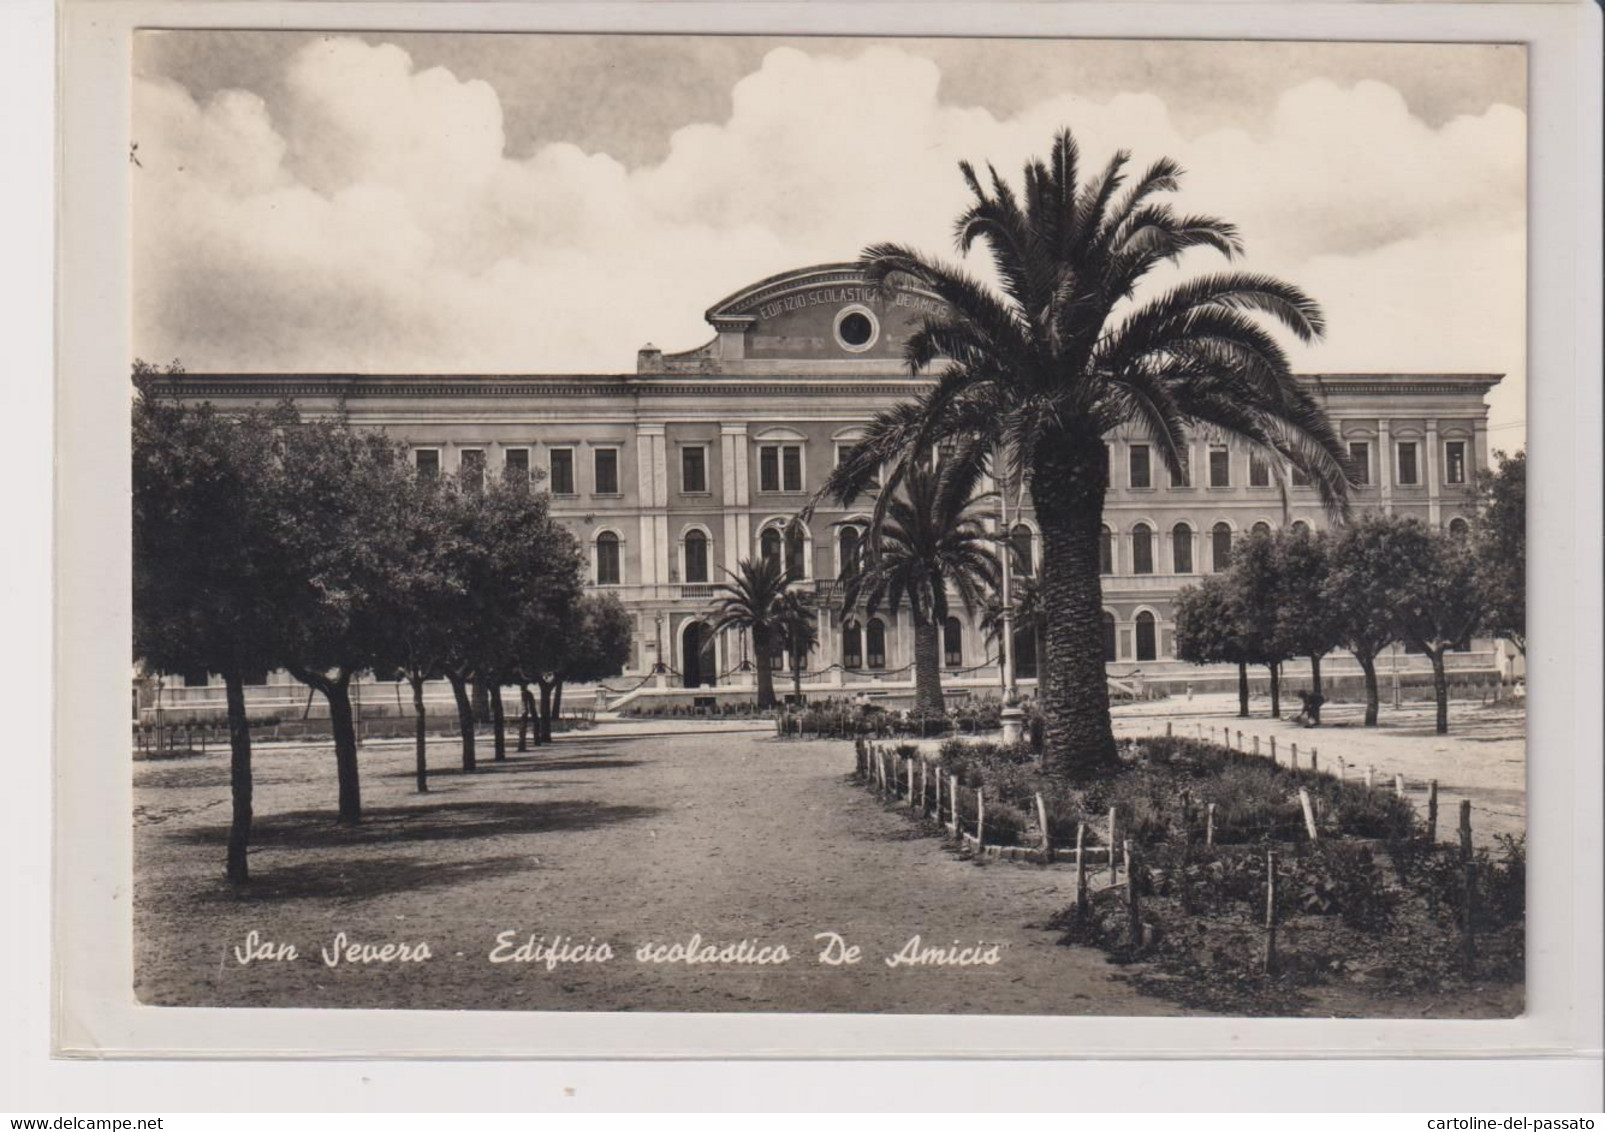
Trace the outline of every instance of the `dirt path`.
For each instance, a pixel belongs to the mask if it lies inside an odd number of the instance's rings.
[[[1068,903],[1066,871],[960,861],[898,814],[842,781],[854,759],[846,743],[784,743],[764,731],[673,733],[643,722],[611,726],[467,775],[442,773],[427,797],[411,793],[409,747],[371,745],[363,751],[366,822],[356,831],[334,826],[332,755],[323,749],[262,750],[258,758],[256,879],[249,899],[228,897],[219,880],[227,813],[226,763],[220,756],[136,765],[138,990],[145,1002],[192,1005],[363,1006],[694,1011],[758,1010],[941,1013],[1160,1014],[1177,1008],[1137,995],[1095,951],[1059,946],[1041,923]],[[699,932],[704,942],[787,948],[791,961],[769,966],[637,962],[638,946],[687,942]],[[504,930],[518,943],[532,936],[611,945],[611,961],[591,964],[491,963],[488,957]],[[917,933],[925,944],[998,945],[996,966],[890,968],[883,962]],[[427,961],[327,966],[319,952],[340,932],[361,943],[428,942]],[[863,950],[860,964],[834,967],[817,963],[819,932],[835,932]],[[254,929],[260,940],[296,945],[298,959],[241,963],[236,950]],[[431,757],[443,764],[454,757],[449,743],[438,742]]]

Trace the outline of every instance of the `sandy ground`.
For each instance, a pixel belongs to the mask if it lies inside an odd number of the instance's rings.
[[[136,764],[136,984],[142,1002],[173,1005],[360,1006],[695,1011],[841,1011],[939,1013],[1160,1014],[1178,1008],[1138,994],[1098,952],[1056,944],[1056,933],[1037,926],[1070,902],[1068,870],[960,861],[907,819],[844,781],[854,757],[846,742],[779,742],[770,732],[709,723],[690,733],[643,720],[562,738],[552,747],[465,775],[442,772],[427,796],[413,794],[407,744],[369,744],[362,753],[366,821],[355,831],[335,826],[332,754],[324,747],[261,748],[257,758],[257,834],[251,895],[236,899],[220,882],[228,808],[226,758],[221,755]],[[699,932],[704,942],[786,946],[791,961],[769,966],[637,962],[637,946],[686,942]],[[614,959],[593,964],[490,963],[501,933],[610,944]],[[917,933],[926,944],[999,945],[996,966],[888,968],[883,962]],[[341,932],[362,944],[429,943],[426,961],[327,965],[320,953]],[[815,933],[829,931],[863,950],[860,964],[836,967],[819,964]],[[253,930],[261,941],[296,946],[297,959],[240,961],[239,950]],[[451,743],[440,741],[431,755],[444,768],[455,757]]]
[[[1219,742],[1222,728],[1229,729],[1234,747],[1240,730],[1245,749],[1252,750],[1254,736],[1259,736],[1261,753],[1268,756],[1270,737],[1277,739],[1279,761],[1286,764],[1296,742],[1301,766],[1308,766],[1310,750],[1317,750],[1321,769],[1337,774],[1342,759],[1351,780],[1362,779],[1368,766],[1375,767],[1374,782],[1391,790],[1397,774],[1404,774],[1406,793],[1425,816],[1429,781],[1439,782],[1438,837],[1456,841],[1460,800],[1471,800],[1474,844],[1492,846],[1495,834],[1517,834],[1525,831],[1526,767],[1525,714],[1520,708],[1482,706],[1475,702],[1451,702],[1449,736],[1435,734],[1433,705],[1407,702],[1398,711],[1384,704],[1377,728],[1364,728],[1361,704],[1326,704],[1321,728],[1305,728],[1292,722],[1298,701],[1284,702],[1284,720],[1270,718],[1268,698],[1250,700],[1251,718],[1238,719],[1236,695],[1210,695],[1114,709],[1116,736],[1162,735],[1168,721],[1177,735],[1213,737]]]

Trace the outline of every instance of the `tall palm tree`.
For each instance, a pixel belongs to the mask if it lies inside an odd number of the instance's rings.
[[[784,647],[789,611],[793,603],[788,599],[796,577],[783,569],[777,557],[761,556],[757,559],[739,559],[735,573],[726,572],[728,580],[717,585],[712,612],[712,632],[716,633],[733,628],[750,634],[757,671],[757,707],[764,710],[775,705],[772,659],[776,649]]]
[[[1122,151],[1083,184],[1076,141],[1066,130],[1056,137],[1049,160],[1026,162],[1021,196],[991,168],[987,184],[967,162],[959,166],[974,199],[955,224],[960,255],[982,240],[990,251],[1000,287],[987,287],[960,269],[896,244],[871,245],[860,256],[868,287],[884,290],[911,283],[945,300],[946,312],[927,318],[905,343],[904,358],[912,373],[941,362],[934,386],[918,399],[881,414],[825,487],[843,504],[868,489],[880,464],[948,440],[959,462],[980,465],[997,455],[1001,479],[1028,485],[1043,539],[1041,594],[1048,627],[1040,691],[1048,759],[1066,773],[1090,772],[1116,759],[1100,643],[1101,596],[1098,539],[1108,481],[1103,436],[1125,425],[1146,433],[1173,474],[1185,474],[1182,453],[1191,431],[1205,426],[1245,443],[1280,470],[1283,460],[1305,474],[1334,512],[1346,507],[1349,470],[1335,431],[1309,392],[1292,375],[1286,353],[1257,316],[1267,316],[1307,344],[1325,333],[1317,304],[1297,287],[1267,275],[1231,271],[1189,278],[1169,288],[1139,287],[1150,272],[1198,246],[1234,259],[1242,250],[1236,227],[1218,218],[1177,213],[1154,197],[1177,190],[1182,170],[1163,158],[1127,186],[1129,155]]]
[[[942,629],[949,612],[949,590],[971,614],[984,603],[985,595],[996,582],[997,566],[975,493],[980,467],[943,461],[936,471],[928,458],[917,458],[900,477],[900,490],[884,494],[866,533],[861,562],[844,583],[844,605],[872,615],[882,608],[894,614],[906,604],[914,623],[915,708],[919,712],[939,713],[945,710],[940,675]]]

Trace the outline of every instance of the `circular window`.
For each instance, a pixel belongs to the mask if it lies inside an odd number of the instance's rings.
[[[845,308],[837,315],[834,328],[837,341],[845,349],[852,352],[862,352],[873,346],[878,336],[879,327],[875,316],[868,308],[856,305]]]

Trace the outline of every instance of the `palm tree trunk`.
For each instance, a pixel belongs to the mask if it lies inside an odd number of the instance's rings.
[[[249,881],[248,850],[253,814],[252,801],[253,793],[252,748],[243,690],[243,680],[238,670],[224,672],[228,723],[230,738],[230,780],[232,800],[232,813],[227,848],[226,878],[230,884],[243,884]]]
[[[945,709],[944,700],[940,677],[941,644],[939,627],[921,620],[916,620],[914,657],[915,677],[915,709],[917,713],[928,715],[941,715]]]
[[[758,710],[765,710],[775,707],[775,698],[773,680],[773,672],[770,662],[770,649],[767,635],[753,630],[753,648],[757,667],[756,684],[757,706]]]
[[[1379,701],[1379,688],[1374,655],[1355,652],[1356,657],[1363,670],[1366,695],[1366,705],[1363,726],[1374,727],[1378,725]]]
[[[1102,597],[1099,570],[1099,541],[1105,485],[1100,444],[1094,437],[1089,444],[1072,446],[1072,453],[1040,460],[1032,481],[1043,544],[1043,558],[1039,596],[1044,608],[1047,640],[1038,675],[1038,698],[1045,716],[1044,762],[1068,774],[1083,775],[1114,764],[1117,758],[1109,711],[1108,687],[1102,649]]]

